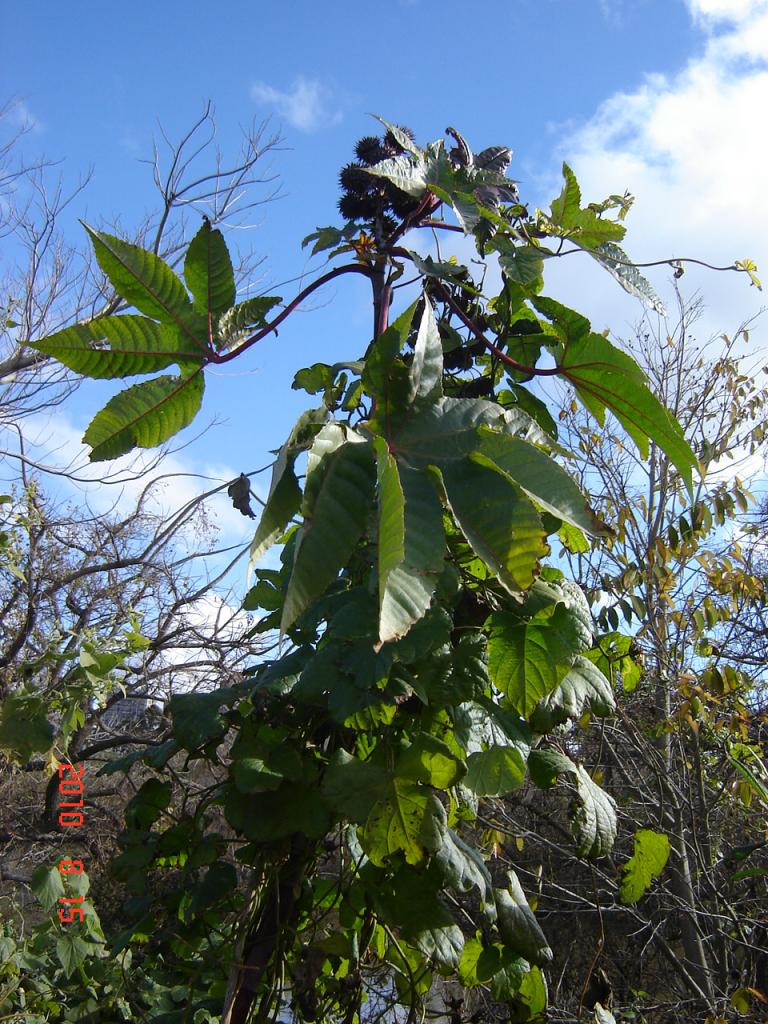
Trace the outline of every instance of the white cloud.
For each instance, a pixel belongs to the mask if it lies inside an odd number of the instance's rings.
[[[700,23],[705,23],[709,21],[721,21],[742,22],[752,18],[768,7],[766,0],[687,0],[688,7],[695,19]]]
[[[14,98],[5,105],[0,111],[0,119],[4,120],[14,129],[24,131],[40,131],[42,127],[41,123],[25,101],[19,98]]]
[[[332,107],[332,95],[330,89],[316,79],[309,79],[300,75],[294,81],[290,89],[283,91],[263,82],[255,82],[251,88],[251,97],[259,104],[272,107],[277,114],[298,130],[305,132],[313,132],[330,125],[338,124],[342,118],[341,111]]]
[[[627,220],[626,249],[640,263],[667,257],[696,257],[721,267],[747,257],[755,259],[768,287],[768,205],[765,201],[764,167],[768,164],[768,135],[761,129],[768,101],[768,1],[747,3],[719,0],[688,0],[691,11],[709,32],[703,50],[675,75],[649,75],[638,90],[613,95],[600,106],[588,122],[565,136],[559,154],[573,166],[581,184],[585,203],[628,188],[638,198]],[[600,330],[607,326],[624,337],[641,312],[639,305],[623,298],[617,287],[589,258],[577,255],[549,264],[548,290],[590,314]],[[689,264],[679,285],[686,296],[700,290],[708,313],[696,331],[699,338],[732,331],[762,309],[763,297],[741,274],[712,272]],[[671,272],[665,267],[644,271],[673,309]],[[559,190],[560,182],[553,179],[540,185],[548,198]],[[767,325],[758,320],[751,333],[759,345]]]

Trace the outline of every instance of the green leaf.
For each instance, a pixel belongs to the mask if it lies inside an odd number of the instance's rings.
[[[538,968],[530,966],[524,959],[514,956],[512,951],[508,950],[504,947],[499,947],[498,963],[502,966],[494,972],[490,980],[491,986],[491,993],[494,999],[510,1004],[515,999],[525,981],[535,972],[540,975]]]
[[[314,471],[322,476],[316,486],[311,512],[305,512],[305,520],[298,537],[295,559],[283,608],[281,631],[285,632],[316,598],[320,597],[352,554],[365,527],[373,489],[373,466],[370,445],[362,443],[346,443],[325,457],[323,465]],[[305,503],[310,486],[309,477],[305,490]]]
[[[466,771],[466,766],[450,749],[446,744],[437,738],[426,733],[417,733],[410,745],[403,749],[397,759],[396,770],[397,777],[414,782],[420,782],[443,790],[451,788],[463,777]]]
[[[516,1007],[517,1013],[513,1020],[533,1020],[537,1021],[544,1020],[548,1001],[548,991],[545,977],[538,967],[533,967],[521,980],[516,998]]]
[[[434,871],[418,872],[407,866],[402,866],[391,879],[376,887],[373,892],[376,910],[383,920],[397,929],[401,936],[418,949],[426,956],[449,968],[457,968],[464,945],[463,935],[439,894],[439,879]]]
[[[516,484],[499,472],[468,458],[460,464],[453,462],[442,464],[441,471],[449,505],[463,533],[471,547],[511,594],[517,594],[531,586],[537,574],[540,561],[549,551],[540,517],[533,505]]]
[[[57,864],[52,867],[41,865],[35,869],[31,877],[30,887],[34,895],[45,911],[50,911],[55,905],[60,897],[65,896],[65,891],[60,870]]]
[[[487,425],[511,434],[531,429],[537,429],[528,415],[517,408],[505,409],[495,403],[481,399],[465,399],[442,397],[433,402],[391,417],[384,432],[392,452],[415,468],[424,468],[430,465],[443,466],[452,461],[463,459],[479,446],[478,427]]]
[[[446,828],[446,813],[441,802],[431,790],[404,779],[396,777],[391,780],[390,791],[387,798],[376,802],[360,832],[360,843],[374,865],[383,866],[390,855],[402,851],[408,864],[417,865],[423,863],[428,853],[434,852],[440,848]]]
[[[398,465],[381,438],[376,438],[376,447],[378,474],[378,515],[379,619],[379,638],[381,644],[400,640],[428,609],[440,575],[444,569],[445,541],[440,503],[433,484],[423,472],[417,472]]]
[[[616,807],[613,798],[594,782],[581,765],[577,765],[575,775],[579,806],[573,820],[573,827],[577,842],[577,853],[579,857],[598,858],[609,853],[615,840],[617,830]]]
[[[169,708],[173,724],[173,733],[175,738],[183,748],[191,752],[206,744],[211,740],[220,738],[226,729],[226,721],[220,712],[221,707],[227,705],[234,696],[234,691],[229,688],[222,688],[210,693],[177,694],[171,697]]]
[[[418,271],[425,276],[447,281],[454,283],[459,279],[463,279],[467,273],[467,268],[459,263],[435,260],[429,255],[423,256],[415,251],[407,250],[409,257]]]
[[[41,699],[24,695],[12,694],[0,703],[0,749],[13,756],[22,764],[27,763],[34,754],[47,752],[53,743],[54,729],[47,717],[45,704]]]
[[[301,247],[305,248],[310,242],[315,242],[311,252],[312,257],[318,253],[334,247],[352,238],[357,234],[358,230],[354,222],[348,222],[342,230],[334,226],[318,227],[315,231],[304,238],[301,243]]]
[[[489,659],[489,673],[495,686],[504,693],[508,700],[523,717],[528,717],[540,701],[552,692],[566,674],[574,651],[573,643],[566,633],[546,621],[522,622],[510,613],[497,613],[492,616],[488,643]]]
[[[384,126],[387,131],[402,149],[417,157],[422,155],[423,151],[416,145],[407,132],[397,125],[389,122],[379,116],[374,114],[375,119]]]
[[[388,782],[384,769],[380,766],[359,760],[344,750],[339,750],[333,756],[323,778],[322,792],[329,805],[341,816],[350,821],[360,824],[365,822],[373,807],[378,801],[386,799]]]
[[[596,665],[585,657],[575,656],[571,667],[554,690],[544,699],[534,714],[534,725],[543,732],[548,732],[554,724],[561,724],[570,719],[578,719],[588,707],[595,715],[602,717],[612,714],[615,709],[614,695],[609,681]]]
[[[504,944],[531,963],[544,967],[552,961],[553,955],[545,936],[528,904],[515,871],[510,871],[508,875],[509,883],[508,889],[494,889],[497,914],[497,927]]]
[[[250,566],[255,565],[267,551],[284,533],[291,519],[299,510],[301,503],[301,493],[292,463],[282,466],[282,471],[277,476],[274,469],[271,489],[250,548]]]
[[[603,243],[622,240],[627,230],[622,224],[601,218],[596,211],[588,208],[581,210],[581,192],[575,176],[570,167],[563,163],[563,174],[565,182],[561,195],[551,203],[551,219],[554,225],[561,228],[563,234],[583,248],[592,250]]]
[[[72,931],[68,931],[56,941],[56,954],[64,970],[66,977],[70,977],[79,966],[89,957],[95,954],[98,948],[95,944],[88,942]]]
[[[606,407],[614,414],[636,444],[643,458],[647,458],[649,439],[657,443],[680,472],[682,478],[690,492],[692,488],[692,471],[698,464],[679,424],[648,388],[642,371],[631,357],[613,346],[603,335],[591,333],[573,341],[565,347],[559,363],[562,375],[572,383],[585,406],[602,426]]]
[[[203,373],[198,370],[188,376],[176,377],[164,376],[136,385],[117,393],[93,419],[84,434],[83,442],[91,446],[90,460],[95,462],[115,458],[130,451],[135,447],[148,448],[159,445],[177,433],[193,420],[201,405],[204,388]]]
[[[442,396],[443,353],[441,341],[433,309],[429,299],[425,297],[424,309],[415,341],[413,358],[409,371],[409,385],[408,402],[425,401]]]
[[[571,759],[554,749],[535,749],[530,752],[528,760],[528,768],[532,782],[542,789],[548,789],[555,785],[560,775],[565,774],[573,774],[576,767]]]
[[[231,900],[238,890],[238,879],[236,871],[233,865],[225,861],[217,861],[208,867],[204,877],[193,889],[190,910],[191,914],[199,914],[203,909],[225,901]]]
[[[667,863],[670,851],[670,842],[665,834],[645,829],[636,831],[634,839],[634,851],[632,857],[623,867],[619,895],[621,902],[627,904],[634,904],[643,896],[650,886],[654,878],[659,877]]]
[[[145,782],[127,804],[125,808],[125,816],[127,828],[140,829],[149,829],[161,816],[170,803],[172,792],[171,784],[152,778]]]
[[[524,245],[516,245],[499,238],[496,244],[499,250],[499,262],[507,278],[512,281],[535,290],[541,288],[543,284],[543,277],[544,255],[538,247]]]
[[[525,760],[520,750],[514,747],[503,747],[495,746],[488,750],[474,753],[469,756],[467,763],[468,769],[464,784],[479,796],[503,796],[522,785],[526,772]]]
[[[632,263],[626,253],[617,245],[611,242],[606,242],[593,249],[590,253],[619,283],[625,291],[638,298],[647,306],[662,316],[666,316],[666,308],[651,285]]]
[[[301,494],[293,467],[298,454],[312,445],[316,435],[328,418],[327,410],[319,408],[305,411],[298,419],[285,443],[281,447],[273,464],[270,490],[250,550],[249,571],[261,559],[266,552],[284,533],[291,519],[299,510],[301,503]]]
[[[234,273],[229,253],[221,231],[213,228],[205,217],[202,226],[189,244],[184,262],[184,275],[187,286],[192,294],[194,308],[213,323],[213,319],[234,305],[236,296]]]
[[[434,856],[435,863],[439,866],[445,884],[464,894],[476,886],[484,903],[494,903],[491,875],[479,852],[464,842],[456,833],[448,828],[442,844]]]
[[[282,298],[278,296],[258,296],[242,302],[233,306],[218,317],[214,339],[217,348],[231,348],[247,338],[254,330],[258,330],[266,326],[266,316],[274,307],[282,302]]]
[[[555,461],[553,457],[525,440],[496,432],[486,427],[480,427],[478,453],[521,487],[529,497],[555,516],[593,536],[607,536],[609,529],[589,507],[584,496],[575,482]]]
[[[461,984],[466,987],[476,987],[482,983],[478,973],[478,961],[483,952],[483,944],[477,937],[465,940],[464,949],[458,967],[458,974]]]
[[[380,162],[373,167],[363,169],[368,173],[375,176],[382,177],[389,181],[401,191],[415,198],[420,198],[427,191],[427,164],[421,155],[415,157],[409,154],[403,154]]]
[[[179,342],[179,335],[176,329],[141,316],[121,315],[101,318],[67,328],[31,345],[36,350],[52,356],[68,367],[87,377],[109,379],[155,372],[180,361],[202,360],[202,353],[199,347]]]
[[[85,225],[92,241],[97,261],[118,293],[141,313],[170,324],[175,324],[184,336],[204,346],[207,335],[205,321],[195,314],[184,285],[167,264],[152,252]]]
[[[327,807],[321,799],[316,785],[309,781],[283,783],[276,791],[251,794],[244,794],[233,788],[227,794],[224,805],[225,817],[232,827],[248,838],[260,842],[269,842],[287,837],[297,833],[316,838],[324,836],[331,826],[331,822]]]
[[[419,300],[417,300],[402,313],[375,341],[365,361],[365,367],[362,374],[362,382],[366,392],[376,400],[378,410],[385,423],[391,409],[404,405],[407,387],[404,376],[405,366],[400,363],[400,375],[393,373],[397,358],[410,332],[413,319]]]

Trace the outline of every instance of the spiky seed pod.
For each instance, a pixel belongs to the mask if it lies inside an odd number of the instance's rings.
[[[462,346],[457,346],[456,348],[444,353],[443,359],[444,369],[447,370],[462,369],[460,370],[468,369],[472,364],[472,357],[470,351]]]
[[[398,223],[395,219],[385,213],[382,217],[382,229],[385,236],[390,235],[396,230]]]
[[[493,381],[491,377],[487,376],[483,376],[467,382],[459,390],[458,397],[467,398],[475,398],[490,395],[493,391]]]
[[[351,163],[343,167],[339,175],[339,181],[341,188],[350,193],[357,194],[363,194],[367,192],[373,183],[374,179],[365,171],[363,165],[359,163]]]
[[[357,143],[355,149],[355,153],[358,159],[367,166],[371,166],[387,158],[388,154],[379,138],[374,136],[367,136],[360,139]]]
[[[338,208],[343,217],[347,220],[372,220],[380,210],[380,202],[375,196],[346,194],[338,202]]]

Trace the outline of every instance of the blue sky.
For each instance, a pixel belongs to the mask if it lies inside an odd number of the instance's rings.
[[[299,241],[317,226],[336,222],[337,174],[358,138],[374,129],[369,111],[412,127],[421,143],[440,137],[448,124],[458,127],[476,148],[503,142],[516,150],[512,169],[525,200],[544,208],[559,189],[559,168],[564,157],[574,166],[588,200],[628,189],[639,197],[630,218],[627,250],[638,260],[690,254],[724,264],[749,256],[768,265],[768,205],[764,200],[765,112],[768,107],[768,2],[764,0],[496,0],[471,4],[445,0],[383,0],[379,2],[222,2],[217,9],[200,0],[66,5],[42,0],[34,4],[5,4],[2,56],[3,92],[19,100],[15,115],[33,125],[24,146],[58,161],[66,181],[92,166],[94,179],[70,210],[73,239],[78,240],[77,216],[96,221],[119,215],[128,231],[153,201],[146,158],[160,123],[172,139],[187,128],[208,99],[216,105],[223,152],[237,148],[239,125],[266,117],[283,142],[264,167],[278,175],[282,198],[258,210],[258,224],[246,241],[265,257],[259,289],[311,269]],[[366,346],[370,315],[362,282],[344,282],[318,297],[318,308],[303,313],[221,376],[211,375],[202,420],[218,419],[216,427],[175,457],[174,466],[225,477],[264,464],[307,402],[288,390],[294,371],[309,362],[355,357]],[[609,278],[574,263],[551,272],[549,293],[586,311],[600,328],[625,336],[642,311]],[[688,295],[700,288],[709,310],[702,334],[732,330],[761,308],[761,296],[741,277],[690,272],[682,279]],[[112,388],[87,383],[55,418],[67,457],[77,453],[76,438]],[[225,535],[247,539],[249,523],[220,509]],[[668,274],[650,275],[659,291],[669,293]]]

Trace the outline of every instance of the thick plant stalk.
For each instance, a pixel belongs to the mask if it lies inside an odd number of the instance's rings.
[[[265,976],[273,963],[279,947],[283,946],[286,934],[292,934],[296,923],[297,901],[308,862],[309,841],[305,836],[297,834],[292,838],[289,855],[280,868],[266,881],[261,892],[257,891],[258,879],[265,876],[254,874],[255,883],[251,891],[248,916],[252,923],[245,930],[236,948],[235,960],[231,967],[221,1024],[245,1024],[248,1020]],[[280,990],[276,989],[274,998],[280,999]]]

